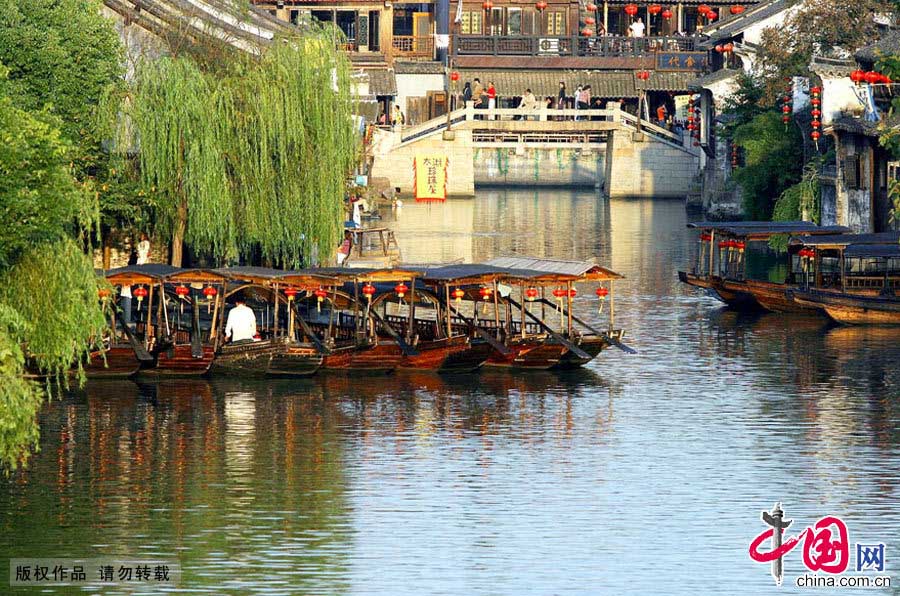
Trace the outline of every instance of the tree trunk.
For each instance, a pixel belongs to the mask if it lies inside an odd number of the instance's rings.
[[[108,235],[105,243],[104,243],[102,251],[102,267],[104,271],[109,270],[111,266],[111,248],[109,244],[109,238]]]
[[[178,267],[182,267],[183,249],[183,245],[187,220],[187,208],[186,201],[182,200],[178,208],[177,213],[178,218],[173,231],[170,262],[172,266]]]

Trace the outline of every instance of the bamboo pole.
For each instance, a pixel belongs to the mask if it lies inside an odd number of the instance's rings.
[[[520,327],[521,325],[520,333],[522,338],[525,338],[526,334],[525,327],[525,285],[523,281],[520,285],[521,298],[520,309]]]
[[[567,310],[568,315],[567,328],[567,333],[569,338],[573,337],[572,336],[572,320],[573,298],[571,297],[572,281],[567,282],[568,287],[567,298],[568,309]]]
[[[147,341],[155,335],[155,330],[153,326],[152,308],[154,293],[154,286],[151,282],[149,285],[146,328],[145,333],[145,341]]]
[[[448,307],[447,312],[446,322],[447,326],[447,337],[448,339],[452,337],[452,323],[450,311]],[[449,307],[450,301],[450,296],[449,283],[445,283],[444,285],[445,291],[446,303]]]
[[[493,291],[494,305],[495,334],[495,336],[498,340],[500,336],[499,305],[499,295],[498,284],[496,278],[492,281],[494,292]]]
[[[274,285],[274,311],[273,334],[273,338],[278,338],[279,308],[279,287],[276,282]]]
[[[713,277],[714,264],[715,250],[714,251],[715,243],[715,230],[710,230],[710,244],[709,263],[709,267],[707,277]]]
[[[409,312],[408,319],[407,340],[406,338],[407,343],[412,344],[412,340],[414,332],[414,328],[415,320],[414,316],[415,310],[415,277],[411,278],[409,298]]]

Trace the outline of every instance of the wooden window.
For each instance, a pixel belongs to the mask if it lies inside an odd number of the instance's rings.
[[[464,11],[462,14],[462,19],[460,25],[461,34],[473,34],[477,35],[482,33],[482,11]]]
[[[566,36],[566,13],[563,11],[552,11],[547,13],[546,18],[546,34],[550,36]]]
[[[868,188],[865,166],[865,161],[862,155],[857,154],[855,155],[846,155],[842,161],[842,171],[845,185],[848,189],[863,190]]]
[[[511,7],[507,9],[507,35],[523,35],[523,28],[522,9]]]

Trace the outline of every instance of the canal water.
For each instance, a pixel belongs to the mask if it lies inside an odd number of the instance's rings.
[[[425,205],[407,204],[384,219],[396,231],[407,261],[480,260],[505,253],[598,259],[626,276],[617,289],[617,317],[637,355],[608,350],[583,370],[563,373],[484,372],[463,376],[412,374],[353,379],[334,377],[287,381],[196,380],[166,383],[96,382],[43,410],[41,449],[28,470],[0,480],[0,543],[4,557],[72,557],[179,560],[183,577],[173,594],[353,594],[539,595],[560,594],[764,594],[776,590],[767,565],[749,560],[748,544],[765,529],[759,514],[781,500],[795,534],[827,514],[846,521],[852,542],[886,543],[888,575],[900,565],[900,335],[895,331],[833,327],[821,319],[738,314],[677,281],[676,270],[692,262],[696,248],[683,202],[659,200],[603,200],[590,193],[484,191],[474,200]],[[803,571],[802,544],[785,558],[785,593],[802,592],[792,584]],[[580,315],[597,318],[593,288],[585,284],[575,302]],[[1,562],[0,585],[8,586],[6,562]]]

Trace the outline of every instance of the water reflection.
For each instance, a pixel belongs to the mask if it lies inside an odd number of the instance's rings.
[[[745,548],[760,530],[759,511],[779,499],[800,525],[832,512],[848,520],[852,540],[900,544],[900,413],[897,405],[899,334],[892,330],[837,328],[815,317],[744,316],[677,282],[675,269],[695,258],[682,204],[670,201],[606,201],[591,194],[489,193],[472,202],[406,206],[394,223],[408,261],[477,260],[512,252],[571,258],[593,256],[626,275],[617,292],[617,316],[638,356],[608,351],[582,371],[517,374],[496,370],[461,376],[413,373],[361,379],[338,375],[302,380],[197,380],[150,384],[98,381],[43,410],[42,449],[28,470],[0,480],[0,519],[9,557],[155,554],[180,559],[185,583],[175,592],[336,594],[765,593],[772,588],[768,570],[749,561]],[[576,313],[590,321],[598,318],[592,293],[584,289],[575,300]],[[788,579],[799,573],[799,557],[787,562]],[[0,564],[0,584],[7,585],[8,566]]]

